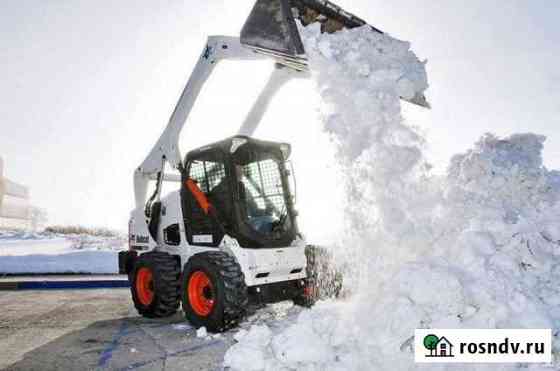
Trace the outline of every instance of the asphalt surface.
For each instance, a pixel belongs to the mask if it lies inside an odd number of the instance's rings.
[[[139,317],[133,307],[128,289],[107,289],[101,290],[20,291],[0,292],[0,369],[11,370],[220,370],[225,352],[233,342],[234,331],[214,336],[197,337],[196,332],[185,320],[181,312],[171,318],[154,320]]]

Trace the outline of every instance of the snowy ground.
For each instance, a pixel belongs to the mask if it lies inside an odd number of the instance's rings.
[[[101,237],[86,235],[64,235],[60,234],[0,231],[0,274],[55,273],[88,273],[107,274],[118,273],[118,251],[125,249],[125,239],[113,237]]]

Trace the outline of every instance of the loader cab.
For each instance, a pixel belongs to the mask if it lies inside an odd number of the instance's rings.
[[[183,184],[195,182],[198,191],[183,187],[181,193],[182,205],[188,242],[192,245],[217,247],[226,234],[236,239],[242,247],[248,248],[287,247],[294,241],[298,233],[294,207],[294,200],[290,185],[290,172],[286,166],[291,150],[289,144],[263,141],[243,136],[237,136],[192,151],[187,154],[183,174]],[[200,197],[207,199],[201,201]]]

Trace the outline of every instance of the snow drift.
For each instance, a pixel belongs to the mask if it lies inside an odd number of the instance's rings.
[[[428,87],[424,66],[411,51],[408,43],[371,32],[365,27],[322,35],[316,25],[302,29],[315,83],[322,100],[322,121],[335,146],[346,189],[346,232],[334,250],[340,262],[353,269],[345,275],[345,283],[351,294],[346,300],[321,303],[312,309],[303,311],[297,320],[271,329],[267,325],[256,326],[236,337],[238,341],[226,354],[224,365],[236,370],[284,370],[291,369],[322,370],[415,370],[412,348],[414,328],[558,328],[560,317],[560,294],[557,285],[560,278],[560,173],[543,168],[541,155],[545,138],[534,134],[517,134],[504,139],[485,134],[469,152],[452,157],[446,176],[433,176],[423,156],[424,139],[401,118],[400,96],[408,98]],[[516,370],[518,365],[473,365],[461,369]],[[558,360],[554,366],[530,365],[530,370],[558,368]],[[553,352],[557,353],[560,343],[554,336]],[[429,365],[430,369],[446,369],[446,365]]]
[[[95,236],[87,234],[63,234],[44,232],[39,233],[18,231],[0,231],[0,274],[74,273],[118,274],[118,251],[126,249],[126,238],[118,236]]]

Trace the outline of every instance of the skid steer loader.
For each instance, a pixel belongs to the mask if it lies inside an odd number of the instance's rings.
[[[296,22],[306,25],[320,21],[324,33],[366,25],[364,21],[326,0],[258,0],[255,5],[239,37],[210,36],[161,138],[134,174],[136,208],[132,211],[129,226],[129,251],[119,253],[119,271],[129,276],[133,301],[139,313],[147,317],[164,317],[174,314],[181,304],[187,319],[196,327],[204,326],[211,331],[223,331],[236,325],[246,313],[249,302],[265,303],[291,299],[300,304],[309,305],[322,296],[336,294],[340,287],[340,277],[329,269],[328,254],[319,248],[306,245],[298,231],[293,193],[293,175],[287,163],[291,149],[289,144],[264,141],[251,138],[274,92],[290,79],[308,77],[306,55]],[[179,135],[203,85],[219,62],[223,60],[257,60],[272,59],[276,67],[263,93],[234,137],[190,151],[183,160],[178,147]],[[162,198],[161,191],[163,182],[178,182],[177,190]],[[417,96],[411,102],[428,106],[423,96]],[[155,181],[155,190],[148,199],[148,184]],[[167,164],[175,173],[165,172]],[[373,33],[382,31],[370,26]]]

